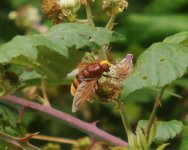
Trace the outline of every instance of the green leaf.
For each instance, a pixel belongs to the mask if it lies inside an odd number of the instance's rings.
[[[151,46],[145,51],[140,55],[135,66],[133,73],[129,75],[129,76],[124,82],[124,88],[122,97],[123,99],[130,94],[135,91],[146,87],[151,88],[155,87],[156,88],[160,88],[168,84],[169,84],[176,79],[182,76],[186,71],[187,66],[188,68],[188,48],[184,44],[186,38],[185,37],[177,43],[182,42],[179,44],[172,42],[174,40],[165,40],[164,42],[156,43]],[[177,35],[172,38],[174,38],[180,35]]]
[[[157,123],[156,119],[153,123],[148,136],[148,144],[150,147],[153,142],[156,134],[157,125]]]
[[[82,49],[92,50],[97,49],[103,45],[107,44],[111,41],[115,41],[114,40],[113,34],[104,28],[94,28],[88,25],[79,24],[73,23],[66,23],[62,24],[59,24],[51,28],[47,33],[40,35],[34,34],[36,35],[22,36],[17,36],[9,42],[5,44],[0,46],[0,63],[5,64],[9,63],[18,64],[24,66],[28,66],[34,69],[38,73],[48,78],[64,78],[76,65],[80,61],[84,54]]]
[[[162,42],[167,43],[182,44],[187,46],[186,42],[188,42],[188,32],[182,32],[175,34],[172,36],[166,38],[166,39]]]
[[[169,145],[169,143],[165,143],[161,145],[155,150],[164,150],[165,147]]]
[[[6,121],[6,124],[14,128],[16,127],[17,123],[17,118],[15,114],[16,113],[12,111],[6,107],[2,105],[0,105],[0,114],[1,118],[5,123]]]
[[[137,143],[140,148],[140,149],[145,150],[146,150],[148,145],[146,136],[144,135],[144,131],[141,129],[143,128],[141,128],[138,126],[137,125],[136,132]]]
[[[12,110],[6,106],[5,106],[2,104],[0,104],[0,131],[1,131],[14,136],[19,136],[24,134],[25,132],[25,128],[21,125],[23,124],[18,123],[18,116],[16,114],[15,110]]]
[[[162,143],[170,139],[172,139],[176,136],[182,131],[183,125],[181,121],[173,120],[167,122],[165,121],[158,121],[157,124],[156,137],[155,135],[154,141],[157,143]],[[145,128],[148,122],[147,120],[143,120],[139,121],[138,125],[142,127],[143,128]]]
[[[179,150],[184,150],[188,149],[188,126],[184,126],[183,131],[182,139]]]

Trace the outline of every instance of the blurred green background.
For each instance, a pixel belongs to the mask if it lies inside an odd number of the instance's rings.
[[[121,42],[113,44],[111,50],[115,58],[122,58],[128,53],[134,54],[134,60],[149,46],[153,43],[161,41],[166,37],[182,31],[188,30],[188,0],[130,0],[128,10],[118,16],[116,20],[117,24],[114,29],[116,31],[122,34],[126,37],[126,42]],[[70,84],[53,87],[51,85],[48,89],[49,99],[54,107],[62,111],[73,115],[88,122],[92,122],[100,119],[98,126],[102,129],[114,135],[126,140],[126,135],[123,133],[124,129],[119,115],[113,107],[113,104],[102,104],[98,102],[84,106],[82,110],[77,113],[73,114],[71,112],[72,97],[69,92]],[[11,11],[15,11],[27,5],[30,5],[38,9],[41,19],[41,24],[46,27],[50,27],[53,25],[51,21],[46,18],[42,13],[40,9],[41,0],[0,0],[0,44],[5,43],[17,35],[21,35],[37,33],[37,31],[19,26],[13,21],[7,18]],[[25,115],[22,121],[24,127],[27,132],[39,132],[42,134],[46,135],[72,139],[78,139],[87,135],[84,134],[68,126],[57,120],[42,114],[38,112],[28,111]],[[185,121],[188,109],[188,80],[186,74],[183,79],[176,81],[171,85],[170,90],[182,96],[182,100],[173,96],[165,95],[161,108],[159,110],[157,115],[160,120],[167,120],[176,119]],[[127,98],[126,107],[127,115],[134,129],[136,127],[137,123],[140,119],[148,119],[150,113],[152,109],[157,92],[151,89],[143,89],[132,94]],[[92,7],[95,22],[97,26],[104,26],[109,19],[101,9],[101,0],[96,0],[95,4]],[[0,103],[0,107],[4,109],[8,108],[11,113],[7,115],[17,114],[17,107],[10,104]],[[181,137],[179,136],[171,142],[170,148],[177,149],[181,143]],[[48,143],[35,140],[30,141],[35,145],[42,146],[46,145]],[[85,17],[85,12],[82,8],[78,13],[78,16]],[[70,149],[71,145],[65,144],[61,144],[62,149]],[[28,98],[28,92],[24,96],[23,92],[17,92],[18,95]],[[8,132],[14,135],[18,135],[20,134],[8,130]],[[6,124],[8,127],[12,123]],[[41,93],[40,88],[37,92]]]

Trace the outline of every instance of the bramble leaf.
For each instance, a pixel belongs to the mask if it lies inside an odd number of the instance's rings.
[[[9,42],[5,44],[0,46],[0,63],[3,64],[11,63],[29,67],[33,69],[38,73],[48,78],[52,78],[61,79],[65,77],[67,73],[71,71],[81,59],[83,56],[83,49],[91,50],[95,50],[102,46],[102,45],[109,44],[109,42],[114,41],[113,33],[112,33],[107,30],[103,28],[94,28],[88,25],[79,24],[75,23],[65,23],[63,24],[59,24],[51,28],[47,33],[39,35],[38,34],[25,36],[17,36]]]
[[[179,150],[183,150],[188,149],[188,126],[184,126],[183,131],[182,139]]]
[[[156,43],[151,46],[144,52],[140,55],[138,59],[133,72],[124,82],[124,88],[122,98],[123,99],[133,92],[140,89],[145,88],[160,88],[168,84],[169,84],[176,79],[182,76],[186,71],[187,66],[188,68],[188,49],[187,44],[188,32],[184,32],[184,33],[177,34],[173,36],[168,38],[162,42],[158,43]],[[178,36],[179,41],[173,40],[177,38]]]
[[[16,112],[7,107],[1,104],[0,105],[0,118],[1,116],[0,123],[0,132],[3,132],[13,136],[22,136],[26,132],[24,127],[23,126],[23,125],[18,122],[18,116],[14,113]]]
[[[157,143],[162,143],[170,139],[172,139],[176,136],[182,131],[183,125],[181,121],[173,120],[167,122],[165,121],[158,121],[157,124],[156,137],[155,135],[154,141]],[[139,121],[138,125],[142,127],[143,128],[145,128],[148,122],[147,120],[143,120]]]

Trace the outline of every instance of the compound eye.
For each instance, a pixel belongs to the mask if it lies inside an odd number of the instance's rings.
[[[104,71],[109,71],[110,66],[108,64],[104,64],[106,65],[103,65]]]

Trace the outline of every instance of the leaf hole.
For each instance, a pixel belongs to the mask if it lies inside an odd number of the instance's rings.
[[[91,35],[89,38],[89,41],[93,41]]]
[[[146,76],[141,77],[144,79],[142,80],[147,80],[149,78]]]
[[[166,59],[165,58],[161,58],[160,61],[165,61]]]
[[[142,65],[142,61],[141,60],[138,64],[139,66]]]

